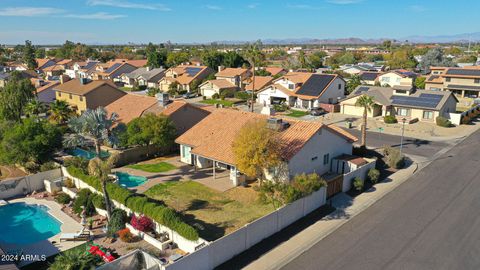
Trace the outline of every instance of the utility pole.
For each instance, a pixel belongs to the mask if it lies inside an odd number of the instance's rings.
[[[253,57],[252,62],[252,73],[253,71],[252,78],[252,85],[251,102],[251,112],[254,112],[254,101],[255,85],[255,60]]]
[[[402,127],[401,141],[400,148],[400,157],[402,156],[403,142],[404,137],[404,133],[406,118],[403,118],[402,121],[403,124]]]

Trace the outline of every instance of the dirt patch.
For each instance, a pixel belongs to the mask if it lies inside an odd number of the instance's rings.
[[[0,165],[0,181],[3,180],[10,178],[14,178],[19,177],[26,176],[27,174],[21,170],[15,167],[10,166],[6,166]]]

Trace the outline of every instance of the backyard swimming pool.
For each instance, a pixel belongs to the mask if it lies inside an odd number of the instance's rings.
[[[131,175],[127,173],[121,172],[117,172],[115,173],[118,178],[118,183],[122,186],[129,188],[132,187],[136,187],[143,184],[147,181],[147,178],[142,176]]]
[[[96,157],[96,153],[94,151],[90,151],[79,148],[75,148],[68,151],[68,153],[72,155],[77,157],[81,157],[89,160],[92,159]],[[110,155],[109,153],[105,151],[101,151],[101,156],[102,158],[109,157]]]
[[[61,222],[59,221],[48,213],[48,207],[41,205],[31,205],[20,202],[18,203],[13,203],[2,206],[0,206],[0,216],[2,220],[0,223],[0,243],[13,244],[30,244],[45,240],[61,232]]]

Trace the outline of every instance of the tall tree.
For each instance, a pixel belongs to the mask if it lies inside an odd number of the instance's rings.
[[[355,104],[355,106],[361,107],[364,109],[363,112],[363,122],[361,130],[362,133],[361,138],[361,148],[364,149],[366,148],[366,139],[367,133],[366,135],[367,125],[367,113],[371,111],[373,108],[375,104],[374,98],[370,96],[366,95],[361,95],[357,100]]]
[[[27,103],[24,108],[24,112],[27,116],[31,117],[33,116],[37,116],[42,113],[45,113],[47,110],[47,106],[42,102],[36,99],[34,99]]]
[[[356,74],[355,74],[348,80],[346,85],[346,89],[349,95],[351,93],[355,90],[355,88],[362,84],[362,81],[360,76]]]
[[[202,62],[206,65],[214,70],[217,70],[218,66],[222,65],[224,61],[224,54],[215,50],[206,50],[202,55]]]
[[[52,122],[61,125],[65,124],[70,118],[76,115],[75,112],[66,101],[62,100],[55,100],[55,101],[51,103],[48,111],[49,115],[48,119]]]
[[[37,68],[37,63],[35,57],[35,49],[31,42],[32,41],[26,40],[25,43],[25,45],[23,49],[23,60],[24,64],[26,64],[28,69],[33,70],[36,68]]]
[[[23,112],[25,106],[29,101],[35,97],[35,88],[28,79],[22,79],[21,75],[17,70],[11,73],[8,81],[5,86],[0,92],[0,119],[15,121],[19,121]]]
[[[127,136],[129,145],[141,145],[148,146],[152,145],[160,148],[169,150],[173,146],[176,135],[176,129],[172,121],[167,117],[163,115],[147,114],[145,116],[132,120],[127,126]]]
[[[309,66],[314,69],[321,68],[323,65],[323,61],[326,56],[327,56],[326,52],[322,51],[318,51],[313,53],[308,57]]]
[[[246,62],[244,58],[241,55],[234,51],[230,51],[226,53],[223,58],[223,66],[227,67],[234,68],[242,67],[245,62]]]
[[[3,131],[0,137],[0,162],[10,164],[25,164],[28,162],[32,162],[38,164],[51,160],[54,153],[61,148],[61,141],[62,135],[59,129],[55,126],[43,120],[28,118],[9,126],[9,128]]]
[[[114,112],[109,116],[106,110],[102,107],[98,107],[97,109],[85,111],[81,116],[73,118],[69,121],[68,126],[75,133],[67,135],[64,139],[64,146],[69,147],[84,146],[90,143],[94,143],[97,157],[101,157],[101,145],[106,142],[112,145],[116,145],[117,140],[111,131],[117,120],[118,115]]]
[[[235,138],[233,144],[233,150],[237,167],[241,172],[250,177],[258,177],[262,182],[264,175],[264,170],[266,170],[278,168],[281,162],[280,147],[281,147],[277,140],[275,131],[267,127],[266,121],[259,120],[248,123],[243,127],[241,129]]]
[[[443,52],[441,48],[434,48],[430,50],[423,56],[421,61],[418,66],[420,69],[426,73],[430,72],[430,67],[433,66],[441,66],[448,67],[455,66],[455,65],[451,59],[444,56]]]
[[[102,191],[104,197],[108,221],[110,219],[112,211],[111,203],[107,189],[107,184],[109,180],[109,176],[112,172],[111,171],[114,167],[115,163],[118,159],[116,154],[110,156],[107,160],[103,160],[98,157],[90,160],[88,166],[88,170],[90,175],[97,177],[101,181]]]
[[[252,68],[252,77],[253,75],[252,82],[252,89],[255,89],[255,66],[259,66],[263,61],[265,59],[265,55],[263,54],[261,50],[262,46],[262,43],[259,39],[256,43],[248,44],[245,53],[245,57],[250,64]],[[252,91],[251,98],[251,110],[253,113],[254,109],[254,95],[255,97],[254,91]]]

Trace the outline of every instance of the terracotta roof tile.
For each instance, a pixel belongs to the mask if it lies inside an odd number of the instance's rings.
[[[232,77],[239,76],[248,71],[248,69],[242,68],[226,68],[215,74],[216,77]]]
[[[214,80],[210,80],[204,83],[211,83],[221,89],[236,88],[236,86],[230,82],[226,80],[222,79],[216,79]]]
[[[113,82],[108,80],[101,80],[89,81],[85,84],[81,84],[79,79],[74,79],[59,85],[55,87],[55,90],[62,92],[64,92],[79,95],[84,95],[102,86],[107,84],[113,87],[119,91],[121,91],[121,90],[117,88]]]
[[[144,112],[151,107],[157,104],[157,98],[153,97],[146,96],[134,94],[127,94],[122,97],[111,103],[104,108],[110,113],[114,112],[119,115],[119,121],[126,124],[130,122],[130,121],[143,115]]]
[[[235,137],[243,126],[249,122],[257,120],[267,120],[268,116],[265,115],[230,109],[216,109],[208,116],[181,136],[177,138],[176,142],[180,144],[188,145],[192,147],[192,153],[218,161],[233,165],[236,164],[232,146]],[[316,122],[297,121],[284,119],[292,125],[278,134],[282,150],[283,159],[290,160],[321,127],[336,131],[336,130]],[[351,135],[346,137],[345,132],[337,133],[348,140]]]
[[[274,76],[280,73],[286,71],[282,68],[278,67],[266,67],[265,70],[271,73],[271,76]]]
[[[255,76],[255,91],[262,89],[268,85],[273,81],[273,77],[269,76]],[[250,78],[249,83],[245,88],[245,90],[253,90],[253,82],[252,84],[253,79],[251,79]]]

